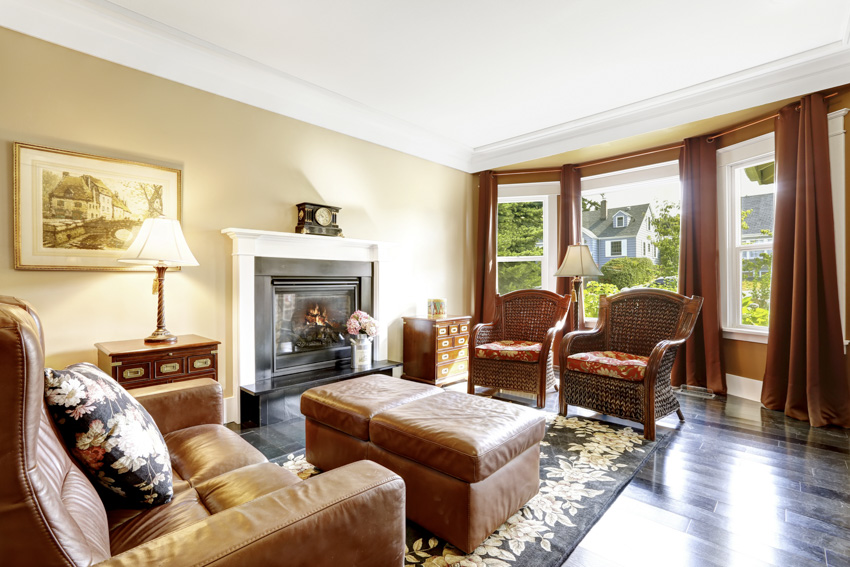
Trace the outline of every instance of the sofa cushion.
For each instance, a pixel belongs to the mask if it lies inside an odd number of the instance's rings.
[[[223,474],[198,485],[196,489],[202,501],[208,510],[214,514],[256,499],[284,487],[299,483],[301,479],[294,473],[274,463],[267,462],[248,466]]]
[[[301,396],[301,411],[304,416],[364,441],[369,441],[369,423],[372,417],[383,411],[421,398],[443,393],[442,389],[436,386],[422,384],[385,375],[376,374],[315,387],[308,390]]]
[[[634,382],[639,382],[643,381],[647,364],[649,357],[614,351],[593,351],[569,355],[567,362],[567,368],[573,371],[612,377]]]
[[[542,348],[542,343],[529,341],[502,340],[475,346],[475,356],[479,358],[509,361],[527,362],[534,363],[538,362]]]
[[[522,453],[542,440],[545,429],[545,418],[541,412],[511,403],[473,396],[464,393],[447,391],[441,395],[424,398],[383,412],[373,418],[370,425],[371,442],[376,446],[466,482],[478,482],[488,477]]]
[[[120,495],[132,506],[153,506],[168,502],[172,496],[172,473],[168,450],[162,436],[148,412],[112,378],[90,363],[78,363],[61,370],[45,369],[45,399],[48,411],[65,443],[82,468],[95,482]]]
[[[166,434],[165,441],[169,449],[174,471],[194,487],[208,480],[236,469],[255,464],[267,462],[265,456],[233,431],[220,425],[205,424],[186,428]]]

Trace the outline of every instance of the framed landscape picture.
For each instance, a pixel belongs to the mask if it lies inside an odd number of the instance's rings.
[[[131,243],[145,219],[162,215],[181,220],[181,171],[177,169],[19,143],[14,143],[14,193],[15,268],[21,270],[144,270],[150,267],[118,263],[118,259]]]

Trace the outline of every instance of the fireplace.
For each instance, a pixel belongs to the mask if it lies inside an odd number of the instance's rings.
[[[347,318],[357,309],[372,313],[372,264],[368,262],[332,261],[259,257],[255,259],[255,309],[256,379],[261,380],[319,369],[337,367],[350,364],[350,349],[346,327]]]

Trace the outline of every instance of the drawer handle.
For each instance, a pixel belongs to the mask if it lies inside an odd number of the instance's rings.
[[[448,368],[445,368],[441,369],[441,374],[447,374],[449,370]]]
[[[450,357],[449,356],[446,352],[446,354],[443,354],[441,357],[442,360],[446,360]]]
[[[144,368],[134,368],[132,369],[127,369],[122,373],[122,377],[125,379],[137,378],[144,375]]]
[[[447,329],[445,328],[440,328],[438,332],[439,335],[444,335],[447,333]]]
[[[164,374],[165,373],[170,373],[179,371],[180,367],[180,363],[167,363],[169,364],[164,364],[160,366],[160,372]]]
[[[457,367],[461,370],[465,368],[465,364],[461,364]]]
[[[467,355],[467,351],[464,349],[463,349],[459,351],[458,354],[459,357],[464,357]]]
[[[459,338],[458,340],[458,344],[462,345],[465,344],[466,340],[465,338]]]
[[[462,332],[463,332],[467,331],[468,327],[468,326],[465,325],[460,327],[461,331]]]
[[[212,362],[210,358],[205,358],[203,359],[198,359],[193,361],[193,366],[195,369],[206,368],[211,366]]]
[[[446,340],[441,343],[441,346],[445,347],[450,345],[450,341]]]

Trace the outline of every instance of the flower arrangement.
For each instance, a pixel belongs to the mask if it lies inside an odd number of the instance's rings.
[[[350,335],[364,334],[371,338],[377,335],[379,330],[379,322],[364,311],[356,310],[350,317],[347,322],[347,330]]]

